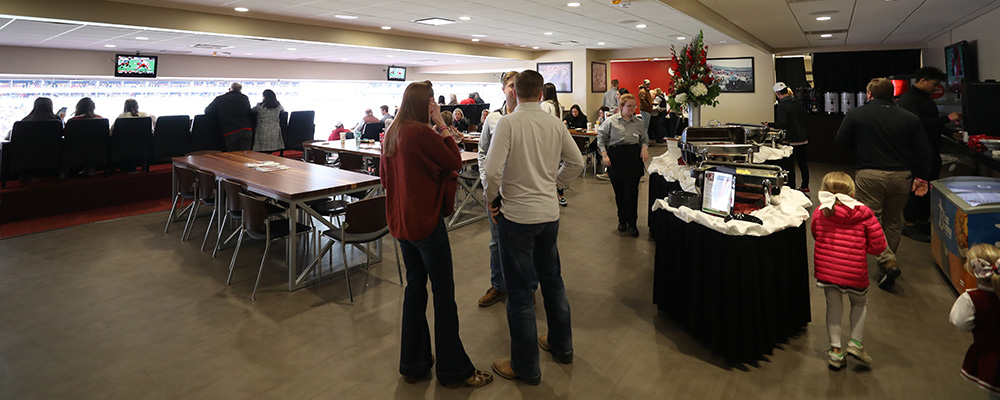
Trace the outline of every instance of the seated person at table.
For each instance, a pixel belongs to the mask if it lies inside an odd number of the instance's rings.
[[[380,122],[383,122],[387,127],[388,125],[386,122],[387,119],[393,119],[394,117],[393,115],[389,113],[389,110],[387,105],[381,105],[380,108],[381,115]]]
[[[490,112],[488,109],[483,109],[482,112],[479,125],[477,131],[481,132],[482,130],[482,126],[486,120]]]
[[[102,116],[95,114],[96,105],[92,99],[88,97],[83,97],[76,105],[74,115],[71,119],[88,119],[103,118]]]
[[[453,93],[449,95],[449,103],[448,101],[447,105],[459,105],[456,94]]]
[[[365,116],[354,126],[353,131],[357,134],[362,134],[365,124],[370,123],[380,122],[378,118],[373,115],[373,111],[369,108],[365,110]]]
[[[576,129],[578,128],[583,129],[587,128],[588,119],[586,115],[582,113],[581,108],[575,103],[571,108],[569,113],[563,117],[563,123],[570,129]]]
[[[352,130],[346,129],[341,121],[337,121],[335,128],[328,137],[328,141],[340,140],[343,134],[345,139],[354,139],[354,134]]]
[[[452,112],[448,111],[442,111],[441,115],[445,125],[452,136],[455,137],[457,142],[461,143],[460,135],[461,136],[460,132],[454,125],[454,117]],[[461,111],[460,109],[456,109],[456,111]]]
[[[457,104],[459,104],[463,105],[476,104],[475,95],[475,93],[470,93],[468,97],[469,98],[464,99]]]
[[[453,126],[460,132],[467,132],[469,125],[469,119],[465,118],[463,110],[459,108],[455,108],[454,113],[453,112],[454,122]]]

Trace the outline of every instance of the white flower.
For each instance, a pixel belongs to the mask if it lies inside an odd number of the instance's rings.
[[[686,103],[687,99],[687,95],[684,93],[680,93],[675,96],[675,102],[681,104]]]
[[[707,88],[702,82],[698,82],[691,90],[691,92],[694,96],[698,96],[698,97],[706,95],[708,93],[708,89]]]

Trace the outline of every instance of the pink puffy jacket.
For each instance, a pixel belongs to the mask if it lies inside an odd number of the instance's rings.
[[[814,254],[815,274],[816,279],[822,282],[863,290],[869,286],[869,278],[867,264],[867,254],[878,255],[886,249],[886,241],[881,226],[871,210],[867,206],[859,205],[852,209],[842,204],[835,204],[833,216],[826,217],[818,206],[814,211],[811,226],[811,231],[815,240]]]

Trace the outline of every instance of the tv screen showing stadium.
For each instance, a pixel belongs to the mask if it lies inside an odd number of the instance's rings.
[[[387,79],[391,81],[405,81],[406,68],[404,67],[389,66],[387,70]]]
[[[119,55],[116,55],[115,77],[128,77],[155,78],[157,69],[157,56]]]

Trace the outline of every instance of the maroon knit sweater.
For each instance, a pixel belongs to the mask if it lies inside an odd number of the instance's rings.
[[[457,172],[461,167],[461,157],[456,143],[452,137],[447,135],[444,139],[428,126],[415,123],[410,123],[401,127],[396,153],[393,157],[381,157],[380,166],[380,178],[387,197],[386,205],[387,221],[391,233],[395,238],[405,240],[418,240],[428,237],[437,225],[440,218],[451,214],[454,209],[454,201],[457,185]]]
[[[869,286],[867,263],[867,254],[877,255],[886,249],[886,241],[881,226],[871,210],[867,206],[859,205],[853,209],[841,204],[835,204],[833,215],[826,217],[818,206],[814,211],[811,228],[815,241],[814,254],[815,276],[818,281],[862,290]]]

